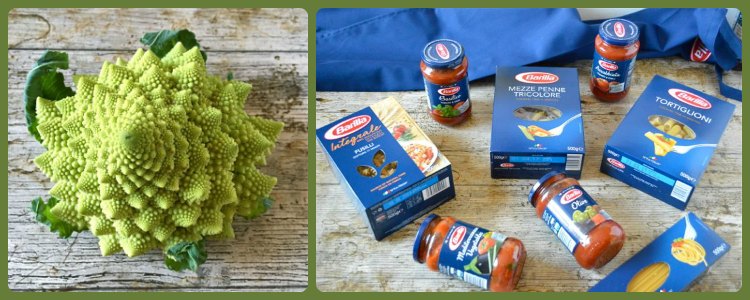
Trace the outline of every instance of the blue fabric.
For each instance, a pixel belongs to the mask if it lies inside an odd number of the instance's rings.
[[[593,45],[600,21],[582,22],[576,9],[323,9],[317,13],[316,46],[317,91],[379,91],[416,90],[424,88],[419,66],[421,51],[428,42],[440,38],[452,38],[463,44],[470,62],[469,79],[473,80],[493,75],[496,66],[518,66],[539,63],[566,63],[579,59],[592,59]],[[741,42],[734,34],[725,18],[726,9],[645,9],[623,17],[639,25],[641,33],[639,59],[679,55],[689,60],[693,41],[698,37],[712,53],[707,62],[716,64],[719,70],[728,70],[736,66],[741,57]]]

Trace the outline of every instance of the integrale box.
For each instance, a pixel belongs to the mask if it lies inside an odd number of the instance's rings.
[[[723,240],[720,236],[691,212],[687,214],[648,245],[608,275],[588,291],[593,292],[676,292],[685,291],[698,278],[730,250],[730,245]]]
[[[622,121],[605,146],[601,167],[601,171],[656,198],[681,210],[685,209],[709,162],[719,141],[731,118],[735,107],[731,104],[660,76],[655,76]]]
[[[551,171],[564,171],[572,177],[580,179],[585,151],[583,124],[581,116],[581,105],[577,70],[573,68],[531,67],[497,67],[491,134],[490,154],[491,178],[516,178],[537,179]]]
[[[382,239],[445,202],[455,197],[455,193],[450,162],[443,155],[397,101],[393,98],[386,99],[316,130],[317,141],[328,159],[333,170],[369,226],[376,239]]]

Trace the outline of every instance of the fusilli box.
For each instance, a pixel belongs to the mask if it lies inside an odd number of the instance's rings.
[[[446,201],[455,197],[451,165],[447,159],[394,98],[388,98],[322,127],[316,130],[317,141],[328,159],[333,170],[370,228],[376,239],[380,240],[428,212]]]

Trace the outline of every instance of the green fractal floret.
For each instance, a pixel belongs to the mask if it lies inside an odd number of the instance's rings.
[[[98,237],[102,255],[108,255],[123,251],[129,256],[136,256],[156,248],[166,251],[170,246],[183,242],[196,242],[206,237],[229,238],[234,236],[231,225],[235,214],[246,217],[254,217],[265,212],[265,203],[277,179],[262,173],[256,167],[265,164],[284,123],[246,115],[243,105],[251,89],[249,84],[208,75],[200,50],[196,47],[189,50],[178,42],[169,53],[160,59],[152,52],[139,49],[128,63],[119,59],[114,63],[105,62],[98,76],[76,76],[77,95],[55,101],[37,98],[38,129],[47,151],[35,159],[35,163],[56,184],[49,193],[61,201],[50,210],[52,214],[79,229],[87,228]]]

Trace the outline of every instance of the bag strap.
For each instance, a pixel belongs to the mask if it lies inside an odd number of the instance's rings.
[[[715,69],[720,89],[720,94],[728,98],[740,101],[742,101],[742,90],[732,87],[726,84],[723,80],[723,72],[724,72],[718,64],[716,64]]]

